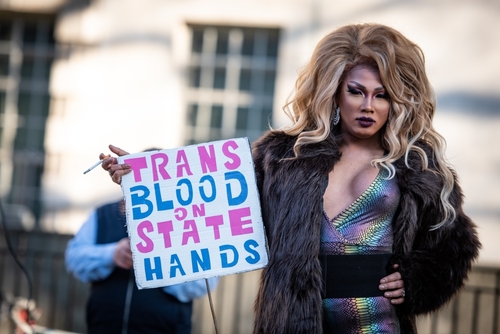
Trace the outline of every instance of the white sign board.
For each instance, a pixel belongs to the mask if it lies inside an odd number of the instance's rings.
[[[117,161],[131,165],[132,172],[124,176],[121,184],[126,204],[127,227],[130,239],[137,285],[139,289],[160,287],[205,278],[249,271],[264,267],[268,262],[266,241],[261,214],[259,198],[250,146],[248,138],[237,138],[172,149],[137,153],[120,157]]]

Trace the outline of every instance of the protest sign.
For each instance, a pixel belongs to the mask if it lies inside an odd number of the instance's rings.
[[[137,285],[139,289],[165,286],[205,278],[249,271],[264,267],[268,263],[267,247],[261,214],[259,198],[250,146],[247,138],[236,138],[171,149],[138,153],[119,157],[118,162],[131,165],[132,172],[124,176],[121,183],[126,205],[127,226],[130,239]]]

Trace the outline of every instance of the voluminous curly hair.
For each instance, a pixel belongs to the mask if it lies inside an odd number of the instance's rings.
[[[355,66],[367,66],[378,71],[382,82],[390,99],[390,109],[387,124],[382,130],[382,146],[387,153],[381,158],[372,160],[373,166],[389,169],[391,179],[395,174],[394,161],[404,156],[408,167],[408,154],[412,150],[418,153],[422,161],[423,168],[427,169],[429,164],[428,157],[422,149],[414,145],[418,141],[423,141],[432,148],[437,173],[442,175],[444,183],[441,193],[441,204],[445,213],[441,221],[432,228],[438,228],[455,218],[455,211],[449,201],[449,197],[454,184],[454,175],[446,161],[444,153],[446,146],[444,138],[434,130],[432,122],[436,106],[435,96],[426,74],[424,55],[420,47],[392,28],[378,24],[360,24],[341,27],[324,37],[317,46],[308,65],[302,69],[296,82],[294,96],[284,105],[284,110],[291,119],[293,123],[284,129],[285,133],[298,136],[294,149],[296,157],[300,155],[300,149],[304,145],[325,140],[332,133],[338,133],[338,129],[332,124],[333,110],[337,105],[338,90],[343,80]]]

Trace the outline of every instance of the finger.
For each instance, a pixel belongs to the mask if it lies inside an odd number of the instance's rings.
[[[405,299],[406,298],[400,297],[402,298],[396,298],[390,299],[391,304],[397,305],[400,304],[404,303]]]
[[[121,249],[114,254],[114,262],[119,266],[124,268],[128,266],[132,263],[132,257],[131,253],[128,252],[122,249]]]
[[[130,256],[130,258],[132,253],[131,252],[130,242],[129,242],[127,237],[127,242],[124,243],[124,250],[126,250],[126,251]]]
[[[122,164],[115,163],[111,165],[110,168],[113,173],[119,173],[121,177],[131,171],[131,165],[126,163]]]
[[[122,182],[122,176],[127,174],[131,172],[132,170],[128,169],[130,170],[119,170],[115,172],[112,175],[110,172],[111,178],[111,180],[114,180],[112,181],[118,184],[121,184]]]
[[[405,296],[405,292],[404,288],[398,288],[396,289],[395,289],[387,291],[384,292],[384,297],[389,298],[394,298],[392,299],[399,298],[404,298]]]
[[[109,154],[105,155],[104,153],[100,153],[99,155],[99,159],[102,160],[109,158],[110,156]]]
[[[132,267],[133,263],[132,252],[131,254],[130,250],[124,250],[124,251],[122,254],[121,262],[123,267],[127,269],[129,269]]]
[[[112,181],[118,184],[121,184],[121,178],[120,174],[116,172],[115,173],[111,173],[110,171],[110,174]]]
[[[133,262],[132,258],[131,258],[127,260],[125,264],[125,268],[127,269],[131,269],[133,266]]]
[[[117,163],[117,159],[114,157],[110,156],[106,158],[103,159],[101,166],[104,170],[108,171],[111,167],[113,165]]]
[[[379,289],[383,291],[389,290],[393,290],[400,289],[404,288],[404,281],[402,280],[396,280],[398,281],[393,281],[379,285]]]
[[[109,147],[110,150],[114,153],[119,156],[127,155],[130,154],[126,151],[119,148],[115,146],[110,144]]]
[[[115,262],[116,265],[122,268],[126,269],[130,269],[132,267],[133,263],[131,259],[130,260],[123,258],[121,258]]]
[[[122,262],[127,263],[132,261],[132,254],[129,252],[125,251],[121,254],[121,258]]]
[[[130,166],[125,164],[126,165],[114,165],[109,169],[109,173],[113,182],[118,183],[116,184],[121,184],[122,176],[128,174],[132,171],[130,168]],[[114,169],[116,168],[124,168],[122,169]]]
[[[380,283],[387,283],[393,281],[401,280],[401,274],[399,272],[395,272],[385,277],[380,280]]]

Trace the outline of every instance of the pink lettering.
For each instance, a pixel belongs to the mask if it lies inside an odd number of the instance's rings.
[[[208,148],[209,146],[210,153],[208,153],[205,146],[199,146],[197,147],[203,174],[208,172],[208,171],[212,172],[216,172],[217,170],[216,157],[215,150],[213,145],[209,145]]]
[[[194,220],[185,220],[184,223],[184,231],[182,239],[182,245],[186,245],[188,242],[189,238],[193,238],[194,243],[198,243],[201,241],[200,240],[196,224]]]
[[[232,160],[232,162],[228,161],[224,163],[224,165],[228,170],[232,170],[236,169],[241,165],[241,161],[239,156],[235,153],[234,152],[230,152],[230,148],[234,149],[238,148],[238,146],[236,142],[232,140],[229,140],[223,144],[222,149],[224,155]]]
[[[164,246],[166,248],[172,247],[170,233],[171,231],[172,233],[173,229],[172,221],[166,221],[164,222],[159,222],[157,225],[159,234],[163,234]]]
[[[246,207],[242,208],[228,211],[232,236],[240,235],[245,234],[249,234],[253,233],[253,227],[244,227],[244,226],[252,223],[251,219],[243,220],[242,218],[250,216],[250,207]]]
[[[153,226],[151,222],[149,221],[142,221],[137,227],[137,233],[144,243],[137,243],[136,246],[139,252],[143,253],[147,253],[153,251],[154,247],[154,244],[152,240],[146,235],[145,231],[148,232],[153,232]]]
[[[205,207],[204,203],[202,203],[199,205],[194,204],[192,207],[193,215],[195,217],[200,217],[205,216]]]
[[[134,181],[137,182],[141,182],[142,180],[141,173],[141,169],[143,169],[147,168],[146,158],[144,157],[139,157],[135,158],[132,158],[124,159],[124,163],[129,164],[133,173]]]
[[[185,151],[180,149],[177,153],[177,157],[176,161],[177,165],[177,178],[182,177],[184,176],[183,171],[184,169],[187,175],[192,175]]]
[[[180,221],[184,220],[187,216],[188,213],[186,209],[181,207],[180,208],[176,208],[174,211],[175,218]]]
[[[158,173],[160,173],[162,177],[163,181],[171,178],[166,169],[166,166],[168,162],[168,156],[164,153],[156,153],[151,155],[151,160],[153,168],[153,179],[156,183],[159,179]]]
[[[207,227],[213,227],[214,237],[215,240],[220,239],[220,226],[223,225],[223,217],[222,215],[219,215],[215,216],[205,217],[205,222]]]

